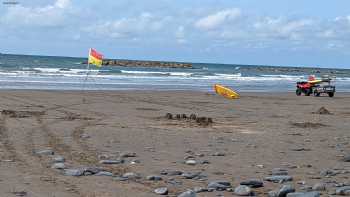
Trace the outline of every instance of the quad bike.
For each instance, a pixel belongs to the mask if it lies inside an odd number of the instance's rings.
[[[314,76],[310,76],[308,81],[297,82],[297,84],[296,95],[299,96],[303,93],[306,96],[310,96],[313,92],[314,96],[319,96],[322,94],[328,94],[329,97],[333,97],[335,93],[335,86],[333,85],[331,85],[331,78],[327,76],[323,76],[321,80],[316,80]]]

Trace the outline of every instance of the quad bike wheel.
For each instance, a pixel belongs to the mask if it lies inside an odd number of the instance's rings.
[[[305,96],[310,96],[312,92],[312,90],[310,89],[306,89],[305,92]]]
[[[296,94],[297,96],[301,96],[302,92],[303,91],[299,88],[296,89]]]
[[[334,92],[330,92],[328,93],[329,97],[334,97]]]

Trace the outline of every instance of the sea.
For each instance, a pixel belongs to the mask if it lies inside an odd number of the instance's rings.
[[[327,75],[333,79],[332,83],[336,86],[337,92],[350,92],[350,69],[307,68],[299,67],[268,66],[260,65],[218,64],[197,63],[193,63],[193,68],[189,69],[175,68],[155,68],[104,66],[99,69],[93,66],[87,69],[87,65],[82,64],[87,58],[58,57],[0,54],[0,89],[58,90],[181,90],[212,91],[214,84],[220,84],[231,88],[240,92],[295,92],[296,82],[307,80],[309,75],[314,75],[317,77]]]

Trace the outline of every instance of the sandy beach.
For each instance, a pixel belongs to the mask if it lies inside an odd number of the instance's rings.
[[[244,93],[240,100],[228,100],[212,93],[181,91],[101,91],[91,92],[71,91],[0,91],[1,122],[0,127],[0,196],[59,197],[143,197],[160,196],[153,191],[161,187],[168,187],[168,196],[174,196],[196,187],[206,188],[211,181],[220,180],[230,182],[233,189],[243,181],[254,179],[263,180],[264,187],[251,190],[258,196],[266,196],[269,191],[279,189],[282,184],[291,184],[299,191],[305,191],[306,186],[312,186],[317,183],[325,183],[326,191],[320,191],[325,194],[336,191],[337,184],[348,184],[350,164],[343,161],[349,152],[350,104],[350,94],[338,93],[334,98],[322,97],[298,97],[293,93]],[[285,183],[275,183],[264,180],[276,168],[286,169],[293,180]],[[201,197],[222,195],[227,196],[235,196],[231,190],[196,193]],[[199,122],[189,118],[191,114],[212,119],[213,123]],[[324,107],[331,113],[327,114],[318,114],[320,107]],[[171,113],[173,118],[166,117],[166,113]]]

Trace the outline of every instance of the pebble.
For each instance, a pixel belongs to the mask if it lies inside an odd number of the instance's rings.
[[[56,169],[65,169],[66,167],[64,163],[54,163],[51,167],[51,168]]]
[[[150,175],[146,177],[147,180],[154,181],[158,181],[162,180],[162,177],[155,175]]]
[[[113,180],[118,181],[126,181],[129,179],[126,177],[119,177],[121,176],[113,178]]]
[[[113,176],[113,173],[106,171],[101,171],[97,173],[96,172],[95,176]]]
[[[286,197],[320,197],[320,193],[318,192],[308,192],[304,193],[300,192],[294,192],[292,193],[288,193]]]
[[[322,170],[320,173],[321,176],[327,176],[325,177],[335,176],[340,173],[336,171],[331,169],[324,169],[326,170]]]
[[[273,176],[286,175],[288,175],[288,170],[286,169],[278,168],[274,168],[271,173]]]
[[[213,156],[225,156],[226,154],[222,152],[217,152],[213,154],[211,155]]]
[[[126,172],[128,173],[124,173],[122,177],[130,179],[138,179],[142,177],[138,174],[133,172]]]
[[[191,159],[192,160],[187,160],[186,159],[185,164],[190,165],[195,165],[198,163],[196,161]]]
[[[61,163],[65,162],[65,158],[61,156],[55,156],[53,159],[54,162],[57,163]]]
[[[208,188],[209,189],[213,189],[219,191],[223,191],[227,189],[232,187],[230,182],[226,181],[211,181],[210,183],[209,181]]]
[[[283,185],[279,191],[278,190],[278,195],[276,196],[281,197],[286,197],[288,193],[292,193],[295,192],[295,188],[293,186],[289,185]]]
[[[161,195],[167,195],[168,193],[168,188],[164,187],[160,187],[162,188],[158,188],[154,190],[155,193]]]
[[[336,190],[336,195],[350,196],[350,186],[343,186],[345,187],[341,187],[337,189]]]
[[[239,185],[241,186],[236,187],[234,191],[234,195],[235,194],[239,196],[250,196],[252,193],[252,189],[251,191],[250,187],[243,185]]]
[[[343,159],[343,162],[350,162],[350,154],[346,155],[345,155]]]
[[[192,190],[196,193],[208,192],[208,189],[206,188],[200,187],[196,187]]]
[[[159,173],[162,175],[164,175],[173,176],[181,175],[184,173],[182,171],[174,170],[163,170]]]
[[[84,175],[84,171],[86,170],[83,169],[65,169],[64,171],[64,175],[69,176],[80,176]]]
[[[194,191],[190,190],[185,192],[184,192],[177,196],[178,197],[196,197],[196,193]]]
[[[326,189],[326,184],[324,183],[316,183],[312,188],[312,190],[317,191],[325,191]]]
[[[239,184],[242,185],[248,186],[252,188],[256,188],[263,187],[264,185],[262,181],[256,179],[252,179],[250,180],[244,181]]]
[[[199,176],[201,173],[199,172],[194,173],[190,172],[186,173],[182,173],[184,174],[180,175],[187,179],[192,179]]]
[[[291,181],[294,179],[290,176],[285,175],[281,175],[279,176],[273,176],[265,177],[264,180],[267,181],[273,182],[275,183],[279,183],[284,182]]]
[[[120,155],[121,158],[136,157],[136,153],[134,152],[122,152]]]
[[[81,133],[80,138],[87,139],[91,137],[89,135],[84,133],[85,134],[82,134]]]
[[[46,150],[41,150],[35,151],[35,154],[40,155],[54,155],[54,151],[50,150],[52,149],[48,149]]]
[[[114,164],[120,164],[124,163],[124,160],[100,160],[99,163],[102,164],[109,164],[107,165]]]

